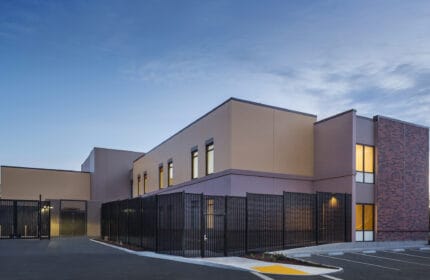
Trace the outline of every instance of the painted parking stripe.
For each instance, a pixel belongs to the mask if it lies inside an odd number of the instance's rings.
[[[385,269],[391,270],[400,271],[400,269],[389,267],[387,267],[379,265],[369,263],[358,261],[342,258],[329,256],[323,255],[317,255],[325,258],[329,258],[333,259],[340,260],[348,262],[356,263],[366,265],[380,268]]]
[[[384,251],[382,252],[398,255],[402,255],[414,257],[419,258],[426,259],[430,259],[430,257],[427,257],[410,254],[404,253],[392,252],[388,251]]]
[[[364,256],[374,258],[376,258],[390,260],[405,263],[417,265],[423,266],[430,267],[430,265],[426,264],[419,263],[413,262],[402,260],[396,259],[385,257],[380,256],[368,255],[360,253],[357,253],[351,252],[351,254],[355,254]]]
[[[250,273],[261,279],[266,280],[275,280],[272,278],[268,277],[268,276],[255,271],[250,271]]]
[[[319,275],[322,277],[333,280],[344,280],[340,278],[339,278],[329,275]]]

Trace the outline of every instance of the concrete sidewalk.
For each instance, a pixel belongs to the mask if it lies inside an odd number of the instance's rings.
[[[375,251],[390,250],[412,248],[416,248],[426,250],[430,250],[430,246],[428,245],[428,241],[398,241],[376,242],[355,242],[337,243],[314,246],[298,248],[286,250],[275,251],[269,253],[277,254],[281,254],[290,257],[308,257],[312,255],[321,254],[339,254],[348,252],[371,251]]]
[[[284,275],[309,275],[307,276],[328,274],[338,272],[342,270],[341,268],[329,268],[300,265],[296,265],[281,263],[268,262],[239,257],[224,257],[202,258],[189,258],[178,256],[168,255],[145,251],[135,251],[99,241],[95,240],[90,240],[102,245],[110,247],[132,254],[139,256],[160,259],[192,264],[228,269],[242,270],[257,273]]]

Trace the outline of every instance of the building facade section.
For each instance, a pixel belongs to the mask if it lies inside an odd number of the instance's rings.
[[[276,189],[276,194],[281,194],[284,188],[278,186],[289,184],[290,177],[296,179],[291,181],[292,185],[297,186],[295,182],[298,176],[302,180],[313,176],[313,124],[316,120],[316,116],[312,115],[236,99],[230,99],[225,102],[135,161],[133,167],[133,197],[159,191],[165,192],[167,187],[175,186],[176,191],[182,187],[197,193],[203,183],[206,192],[218,194],[220,186],[212,188],[207,187],[207,178],[215,177],[220,178],[218,173],[223,172],[224,182],[223,187],[231,194],[244,193],[239,184],[235,183],[233,189],[228,184],[232,181],[246,183],[251,176],[255,181],[261,183],[255,190],[260,193]],[[231,173],[236,173],[242,170],[248,173],[231,177]],[[270,188],[266,183],[272,184]]]
[[[429,132],[428,128],[402,122],[379,116],[376,118],[377,172],[376,185],[377,229],[377,240],[426,239],[428,234],[428,211],[424,211],[429,208]]]
[[[94,201],[105,202],[120,199],[130,198],[131,194],[131,170],[133,166],[133,161],[138,157],[143,155],[143,153],[137,152],[103,148],[95,147],[90,153],[88,157],[81,166],[82,172],[89,172],[91,177],[91,188],[90,199]]]

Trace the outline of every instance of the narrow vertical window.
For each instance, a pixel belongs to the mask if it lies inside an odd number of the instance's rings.
[[[147,193],[147,174],[145,171],[143,179],[143,190],[144,194]]]
[[[363,145],[357,144],[356,147],[356,182],[367,183],[374,183],[374,147],[372,146]]]
[[[206,175],[212,174],[214,171],[214,144],[212,143],[206,145]]]
[[[214,199],[208,199],[207,202],[206,221],[206,225],[207,229],[213,229],[214,227]]]
[[[356,234],[356,241],[374,241],[374,204],[356,204],[356,228],[355,226]]]
[[[159,167],[159,189],[165,188],[164,187],[163,180],[164,174],[163,167],[161,164]]]
[[[191,178],[194,179],[198,178],[198,151],[196,150],[191,152],[191,170],[192,175]]]
[[[173,161],[169,161],[168,164],[168,179],[167,177],[168,181],[167,182],[168,186],[172,186],[173,184]]]
[[[142,176],[138,175],[137,180],[137,195],[138,197],[141,193],[141,177]]]

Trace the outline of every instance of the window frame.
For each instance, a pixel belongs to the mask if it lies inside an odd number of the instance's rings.
[[[141,176],[140,173],[137,177],[137,196],[140,196],[140,188],[141,180]]]
[[[214,173],[215,172],[214,163],[215,165],[214,156],[214,141],[212,140],[208,140],[207,142],[206,140],[205,151],[205,160],[206,164],[205,169],[205,175],[209,175]],[[209,152],[212,152],[213,165],[213,169],[211,173],[210,174],[208,168],[209,166],[209,161],[208,156]],[[212,146],[212,147],[209,151],[209,147]]]
[[[362,206],[362,214],[362,228],[361,230],[357,230],[355,226],[355,232],[362,232],[363,234],[363,241],[357,241],[356,239],[356,242],[374,242],[375,240],[375,224],[376,226],[375,219],[375,212],[376,208],[374,203],[356,203],[355,206],[360,205]],[[366,230],[365,223],[365,206],[368,205],[372,206],[372,229],[371,231],[373,232],[372,236],[372,240],[364,240],[364,234],[366,231],[370,231],[371,230]]]
[[[164,183],[163,181],[164,171],[163,164],[160,164],[158,170],[158,174],[159,180],[158,180],[159,182],[158,183],[159,189],[163,189],[164,188],[163,183]]]
[[[355,182],[357,183],[370,184],[375,184],[376,178],[375,173],[375,146],[373,145],[364,144],[360,143],[356,143],[355,146],[355,156],[356,158],[357,149],[357,145],[362,146],[362,157],[363,161],[362,163],[363,167],[363,171],[359,171],[357,170],[357,166],[355,166]],[[364,171],[366,170],[365,161],[366,163],[365,151],[366,147],[371,147],[373,150],[373,159],[372,163],[373,167],[373,172],[368,172]],[[366,174],[372,174],[373,176],[373,182],[366,182],[365,180]],[[357,174],[358,172],[362,173],[362,177],[360,181],[357,180]]]
[[[198,177],[199,169],[198,171],[198,149],[192,149],[191,152],[191,180],[197,179]],[[196,174],[194,174],[195,164],[194,159],[196,159],[197,161],[197,170]]]
[[[143,194],[146,194],[147,193],[146,188],[147,190],[147,180],[148,178],[146,170],[143,175]]]
[[[172,186],[174,182],[173,180],[173,160],[171,159],[169,159],[167,163],[167,187],[168,187]],[[172,176],[170,176],[171,174]]]

